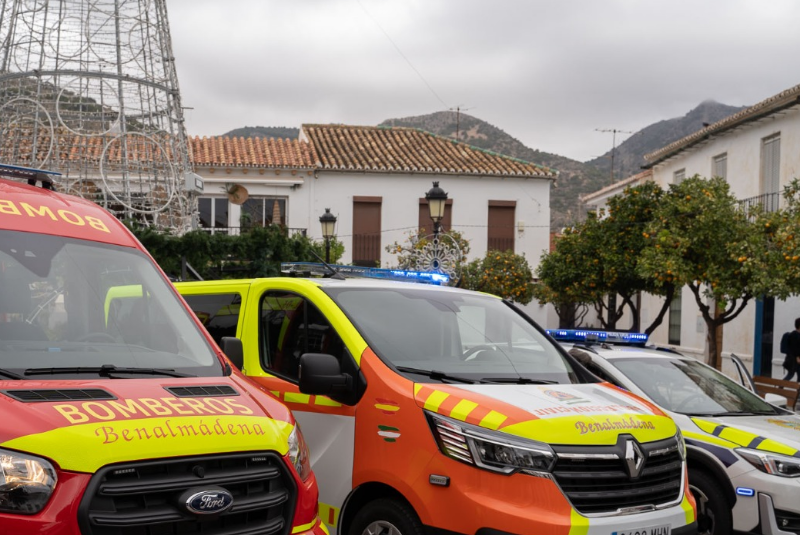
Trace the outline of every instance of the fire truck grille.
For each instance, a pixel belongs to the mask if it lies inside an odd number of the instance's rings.
[[[683,477],[683,464],[676,440],[672,439],[646,444],[637,444],[639,455],[631,461],[626,460],[626,442],[633,439],[622,437],[617,445],[608,447],[556,447],[558,458],[553,471],[554,478],[577,511],[584,514],[594,514],[611,513],[626,509],[643,509],[654,508],[676,502],[681,496]]]
[[[271,451],[158,460],[110,465],[103,468],[94,475],[79,508],[79,523],[83,535],[287,535],[290,529],[297,493],[294,481],[280,457]],[[233,505],[219,514],[197,514],[190,511],[185,505],[187,491],[200,491],[223,488],[233,496]]]

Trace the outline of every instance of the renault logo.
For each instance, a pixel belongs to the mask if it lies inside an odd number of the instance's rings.
[[[632,479],[638,478],[644,463],[645,457],[639,445],[633,440],[626,440],[625,455],[625,460],[629,474]]]

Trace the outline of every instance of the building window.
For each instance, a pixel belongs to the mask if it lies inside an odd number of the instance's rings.
[[[505,252],[509,250],[514,251],[515,240],[514,235],[514,226],[516,201],[496,201],[490,200],[488,210],[488,235],[487,250],[492,250]]]
[[[423,198],[419,198],[419,207],[418,228],[420,232],[425,235],[433,234],[433,222],[430,216],[430,211],[427,199]],[[452,227],[452,199],[447,199],[445,206],[445,211],[444,216],[441,222],[441,230],[445,232],[449,231]]]
[[[369,267],[376,267],[380,265],[381,245],[381,215],[382,197],[354,196],[353,201],[353,235],[352,260],[354,265]]]
[[[228,214],[229,210],[229,204],[227,198],[200,197],[198,200],[199,222],[200,227],[206,229],[213,229],[210,231],[214,232],[214,229],[227,229],[229,226]]]
[[[713,157],[712,162],[712,170],[711,177],[719,177],[727,180],[727,153],[724,153]]]
[[[762,139],[761,156],[761,178],[762,194],[773,194],[779,192],[780,184],[780,133]]]
[[[681,289],[678,288],[670,304],[669,314],[668,343],[674,345],[680,345],[681,323],[681,310],[682,306]]]
[[[673,174],[673,183],[676,184],[680,184],[685,178],[685,169],[686,168],[675,171]]]
[[[241,206],[240,224],[242,228],[264,227],[271,224],[286,225],[286,198],[281,198],[259,197],[255,198],[251,197],[246,200]]]

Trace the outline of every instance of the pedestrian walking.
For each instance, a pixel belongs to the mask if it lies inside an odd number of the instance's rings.
[[[786,344],[786,355],[783,365],[787,372],[787,373],[783,380],[793,380],[795,374],[798,374],[798,380],[800,380],[800,318],[795,319],[795,330],[790,332]]]

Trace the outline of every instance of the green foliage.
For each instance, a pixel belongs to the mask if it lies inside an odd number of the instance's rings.
[[[737,317],[751,299],[762,295],[772,296],[781,283],[777,270],[771,268],[769,257],[763,253],[768,249],[767,234],[756,222],[762,217],[749,218],[739,202],[731,193],[727,182],[720,178],[704,179],[696,175],[678,184],[674,184],[657,208],[653,222],[645,228],[645,237],[649,242],[642,252],[639,268],[642,274],[655,278],[659,284],[673,284],[677,287],[689,286],[708,329],[708,351],[711,365],[720,367],[721,341],[719,327]],[[746,263],[748,252],[759,259],[750,264]]]
[[[523,304],[529,303],[533,297],[532,272],[528,263],[524,256],[518,255],[509,250],[505,252],[493,251],[488,251],[484,258],[474,260],[465,267],[462,272],[461,286],[467,289],[489,293]]]
[[[285,229],[275,225],[253,228],[237,236],[220,233],[211,234],[202,230],[190,231],[180,237],[157,231],[149,227],[129,226],[136,236],[168,275],[174,278],[180,278],[182,256],[204,279],[222,279],[276,276],[280,274],[280,263],[290,261],[319,261],[317,257],[324,258],[324,243],[315,242],[300,233],[288,236]],[[344,249],[341,243],[334,240],[331,244],[331,258],[333,262],[340,257]]]
[[[626,307],[630,308],[634,319],[632,329],[639,330],[639,314],[633,297],[640,291],[670,297],[674,288],[667,284],[657,283],[650,277],[642,275],[637,269],[640,251],[648,244],[642,229],[653,219],[654,210],[665,193],[653,181],[633,187],[627,188],[624,193],[609,200],[607,216],[601,219],[591,213],[585,222],[568,230],[556,241],[556,249],[543,257],[537,270],[539,280],[534,289],[534,294],[540,302],[554,304],[557,308],[567,304],[593,304],[606,328],[607,311],[614,322],[621,317]],[[618,295],[622,297],[616,309],[608,311],[607,295]],[[651,332],[660,322],[663,315],[659,315],[647,331]]]

